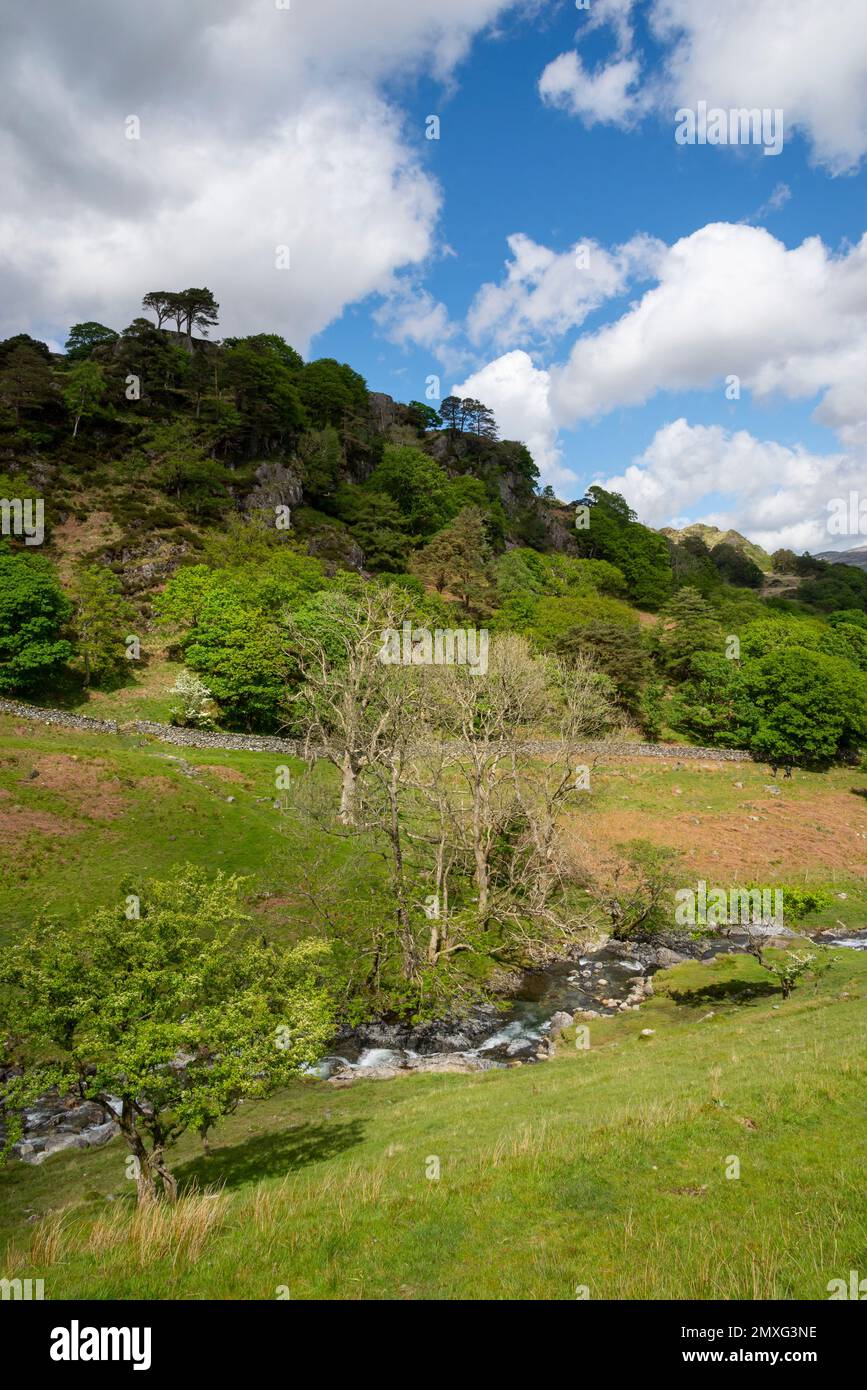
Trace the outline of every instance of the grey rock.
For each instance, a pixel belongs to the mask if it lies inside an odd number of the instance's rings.
[[[670,949],[666,947],[658,947],[655,951],[656,963],[659,967],[664,969],[684,962],[691,958],[687,955]]]
[[[549,1036],[552,1040],[556,1037],[566,1028],[571,1027],[573,1020],[572,1015],[565,1011],[556,1011],[550,1021],[550,1031]]]

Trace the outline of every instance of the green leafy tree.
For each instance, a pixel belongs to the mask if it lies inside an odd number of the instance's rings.
[[[589,508],[589,527],[576,530],[576,542],[581,554],[608,560],[620,569],[626,578],[629,596],[638,606],[654,610],[663,605],[671,590],[672,575],[669,545],[665,537],[640,524],[622,496],[595,486],[590,488],[581,503]]]
[[[210,571],[203,565],[179,570],[153,605],[163,627],[177,634],[176,641],[188,667],[202,676],[230,727],[270,730],[280,727],[287,686],[296,684],[297,672],[286,640],[283,613],[308,590],[305,579],[285,577],[265,567],[254,571]]]
[[[773,552],[771,559],[773,573],[794,573],[797,561],[797,557],[791,549],[781,548]]]
[[[639,717],[644,734],[652,741],[657,741],[661,734],[665,720],[666,698],[666,692],[664,682],[658,680],[649,682],[642,693],[639,705]]]
[[[223,345],[228,349],[244,344],[258,352],[271,355],[285,368],[296,375],[300,373],[304,366],[303,357],[279,335],[272,333],[260,333],[241,338],[230,337],[223,340]]]
[[[22,344],[14,347],[4,355],[0,364],[0,404],[11,412],[16,424],[20,423],[22,415],[37,414],[53,400],[55,391],[51,370],[42,353],[38,350],[41,345]]]
[[[651,677],[652,668],[645,642],[637,625],[631,626],[596,619],[584,625],[570,628],[556,643],[556,650],[562,656],[574,660],[584,657],[597,669],[608,675],[612,682],[619,702],[624,709],[631,713],[637,713],[640,707],[640,693]]]
[[[339,485],[343,464],[343,452],[337,430],[332,426],[326,426],[323,430],[306,432],[300,437],[297,447],[297,456],[300,464],[305,498],[313,499],[315,504],[324,503],[333,497]]]
[[[497,430],[493,412],[487,407],[473,398],[461,398],[454,396],[448,396],[442,401],[439,412],[442,421],[452,433],[469,433],[492,441],[497,439]]]
[[[225,374],[228,385],[232,388],[243,431],[242,443],[246,454],[254,456],[262,450],[273,450],[296,436],[306,426],[306,416],[299,392],[299,379],[297,371],[285,362],[268,336],[237,340],[225,355]]]
[[[410,533],[417,537],[429,536],[447,523],[453,514],[450,504],[450,485],[448,476],[438,463],[420,450],[407,446],[386,445],[382,459],[368,481],[371,491],[387,493],[399,507]]]
[[[76,361],[67,374],[62,389],[63,400],[74,419],[73,439],[77,436],[79,425],[82,419],[89,418],[96,414],[105,395],[106,385],[103,371],[99,363],[89,360]]]
[[[853,565],[841,564],[829,564],[806,557],[799,557],[797,571],[806,575],[797,592],[797,598],[824,613],[853,607],[867,612],[867,572]]]
[[[0,545],[0,691],[4,694],[32,693],[55,681],[74,652],[72,646],[61,634],[72,609],[62,590],[51,565],[44,557],[12,553]]]
[[[547,650],[556,650],[560,642],[571,632],[574,638],[582,625],[597,622],[607,623],[625,628],[638,628],[634,611],[618,600],[596,594],[591,591],[582,595],[546,595],[536,601],[530,620],[525,630],[532,639],[536,647]]]
[[[94,321],[72,325],[65,347],[67,360],[76,361],[88,359],[96,347],[109,346],[118,340],[119,335],[116,331]]]
[[[363,377],[346,364],[340,364],[335,359],[323,358],[306,363],[300,376],[299,387],[301,398],[311,423],[319,429],[330,425],[339,430],[346,431],[352,421],[366,416],[368,409],[367,388]]]
[[[735,662],[728,660],[722,652],[699,651],[690,657],[687,679],[680,684],[671,699],[667,717],[671,727],[702,744],[718,744],[726,746],[744,746],[750,738],[749,720],[745,718],[740,687],[740,671]]]
[[[126,378],[132,374],[139,379],[141,405],[145,408],[156,393],[180,389],[189,374],[191,365],[189,354],[172,342],[147,319],[138,317],[122,333],[117,353],[112,356],[113,378],[119,400],[126,408],[130,408],[125,396]]]
[[[44,921],[8,946],[0,964],[0,1035],[4,1040],[5,1079],[0,1084],[7,1122],[6,1149],[20,1136],[22,1110],[52,1087],[100,1105],[107,1120],[114,1117],[136,1162],[139,1201],[177,1197],[177,1185],[168,1160],[168,1149],[189,1129],[204,1134],[243,1100],[266,1097],[319,1055],[334,1025],[322,978],[326,947],[311,940],[288,950],[251,933],[240,903],[242,880],[187,867],[165,882],[150,883],[124,905],[99,909],[85,922]]]
[[[830,624],[818,619],[785,617],[761,619],[749,623],[743,631],[741,649],[744,657],[760,657],[772,652],[796,647],[820,652],[848,661],[863,670],[867,668],[867,632],[857,624],[842,622]]]
[[[795,647],[775,651],[760,659],[745,663],[739,684],[738,694],[743,722],[751,728],[750,748],[761,759],[777,764],[824,765],[847,752],[862,747],[867,739],[867,678],[846,661],[815,651]]]
[[[856,609],[845,609],[830,613],[827,620],[831,626],[835,627],[841,624],[852,625],[867,630],[867,612]]]
[[[166,320],[175,316],[175,295],[171,292],[161,290],[148,292],[143,296],[142,307],[155,313],[157,321],[157,328],[161,329]]]
[[[155,478],[161,488],[174,496],[185,509],[198,520],[215,519],[224,514],[228,496],[225,485],[226,471],[223,465],[212,457],[208,450],[208,435],[190,419],[181,417],[150,427],[143,441],[143,450],[153,460]]]
[[[670,850],[642,840],[634,840],[611,848],[588,847],[585,853],[584,874],[587,892],[611,934],[617,940],[645,939],[670,926],[670,910],[674,881],[673,867],[676,855]]]
[[[73,610],[72,623],[78,654],[84,665],[85,685],[99,684],[123,671],[127,666],[125,639],[136,621],[135,611],[124,597],[120,580],[105,566],[93,565],[78,572],[72,587]]]
[[[428,431],[442,429],[443,421],[439,413],[429,405],[415,400],[408,403],[406,408],[409,420],[413,426],[421,435]]]
[[[367,488],[348,486],[340,489],[336,501],[338,513],[349,526],[353,537],[363,551],[365,568],[377,572],[395,573],[405,570],[410,545],[405,521],[397,503],[388,494],[375,492]]]
[[[678,587],[688,585],[696,589],[705,597],[719,590],[722,577],[714,562],[710,549],[702,537],[695,534],[686,534],[677,542],[669,541],[673,582]]]
[[[761,588],[764,580],[763,572],[755,562],[739,548],[724,542],[714,547],[710,552],[712,562],[723,579],[730,584],[746,587]]]
[[[210,328],[218,325],[219,306],[212,292],[206,288],[188,288],[180,293],[177,298],[182,310],[182,325],[186,327],[187,336],[191,339],[195,327],[206,337]]]

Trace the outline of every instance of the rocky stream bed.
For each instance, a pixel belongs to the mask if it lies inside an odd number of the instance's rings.
[[[413,1026],[378,1022],[342,1031],[321,1061],[307,1069],[309,1075],[340,1085],[360,1079],[390,1079],[412,1071],[469,1072],[541,1062],[551,1055],[558,1033],[573,1023],[635,1009],[653,992],[652,974],[688,959],[710,959],[719,954],[743,949],[743,942],[734,936],[697,941],[672,936],[650,943],[624,943],[612,941],[523,974],[521,984],[504,1008],[491,1003],[475,1006],[464,1015]],[[49,1093],[27,1114],[23,1137],[12,1151],[26,1163],[40,1164],[52,1154],[70,1148],[100,1147],[119,1131],[96,1103]],[[845,936],[819,938],[824,945],[867,950],[867,930]]]

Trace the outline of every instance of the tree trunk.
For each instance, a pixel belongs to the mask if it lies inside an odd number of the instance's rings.
[[[343,825],[354,825],[356,818],[356,800],[357,772],[350,751],[345,751],[342,766],[342,779],[339,818]]]
[[[178,1197],[177,1180],[165,1163],[162,1146],[157,1146],[153,1151],[151,1158],[151,1164],[160,1179],[163,1191],[168,1201],[172,1204],[176,1203]]]
[[[406,886],[399,812],[399,792],[400,770],[399,760],[395,759],[392,763],[390,777],[388,783],[389,821],[386,827],[392,853],[394,889],[397,902],[396,914],[402,953],[402,972],[406,980],[413,981],[417,972],[416,947],[406,896]]]

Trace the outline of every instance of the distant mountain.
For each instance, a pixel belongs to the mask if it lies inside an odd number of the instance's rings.
[[[852,565],[867,570],[867,544],[844,551],[827,551],[817,553],[816,558],[833,563]]]
[[[771,572],[771,557],[767,552],[735,530],[722,531],[717,527],[700,523],[694,523],[680,530],[669,528],[662,528],[662,533],[674,542],[680,542],[684,537],[699,536],[711,550],[721,544],[728,544],[747,556],[764,572]]]

